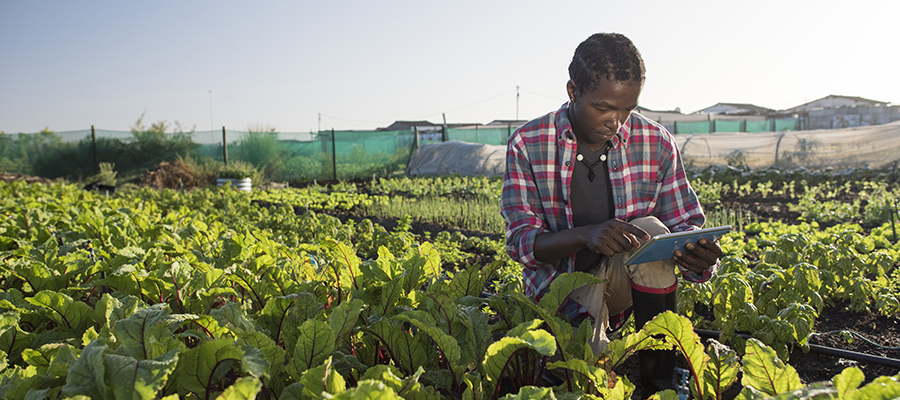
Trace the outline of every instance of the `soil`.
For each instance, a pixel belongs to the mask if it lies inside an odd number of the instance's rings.
[[[36,177],[22,174],[6,172],[0,172],[0,182],[8,183],[13,182],[24,181],[29,184],[36,183],[50,184],[53,182],[46,178]]]

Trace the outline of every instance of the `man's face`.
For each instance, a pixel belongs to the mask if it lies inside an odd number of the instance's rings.
[[[600,78],[592,90],[578,90],[572,81],[568,81],[567,88],[570,99],[569,112],[575,114],[573,119],[573,130],[579,144],[587,146],[596,151],[608,141],[612,139],[637,106],[639,97],[642,89],[640,84],[628,82],[615,82]]]

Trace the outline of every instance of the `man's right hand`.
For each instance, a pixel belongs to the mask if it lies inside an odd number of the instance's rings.
[[[533,252],[536,259],[543,262],[552,262],[571,255],[586,248],[597,253],[609,256],[641,246],[639,239],[645,241],[650,239],[649,235],[642,229],[632,224],[619,220],[613,219],[600,224],[584,226],[557,232],[547,232],[536,235]]]
[[[585,246],[591,251],[611,257],[618,253],[624,252],[641,246],[641,241],[646,241],[650,239],[650,235],[638,226],[616,219],[612,219],[600,224],[586,226],[585,237]]]

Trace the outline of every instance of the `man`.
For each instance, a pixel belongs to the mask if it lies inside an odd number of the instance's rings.
[[[595,353],[602,351],[608,342],[606,330],[619,328],[633,310],[637,330],[657,314],[675,309],[676,265],[685,279],[695,282],[707,281],[714,272],[723,251],[715,241],[704,240],[675,252],[671,259],[650,263],[624,266],[624,258],[653,235],[701,228],[705,219],[696,195],[687,181],[679,152],[672,136],[660,125],[634,112],[645,80],[645,67],[640,54],[629,39],[619,34],[594,34],[578,46],[569,67],[570,80],[566,84],[569,101],[558,110],[530,122],[518,129],[509,139],[502,197],[502,213],[507,223],[506,248],[511,257],[522,263],[526,294],[538,298],[545,293],[553,279],[560,274],[582,270],[609,281],[574,291],[563,306],[562,312],[576,325],[589,316],[594,322],[594,335],[591,345]],[[675,359],[674,351],[648,351],[640,353],[642,390],[647,394],[674,387],[672,381]]]

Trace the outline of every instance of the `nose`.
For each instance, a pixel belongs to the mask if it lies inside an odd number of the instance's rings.
[[[606,128],[613,131],[617,132],[621,127],[622,125],[622,120],[618,114],[617,114],[612,118],[608,119],[605,123]]]

